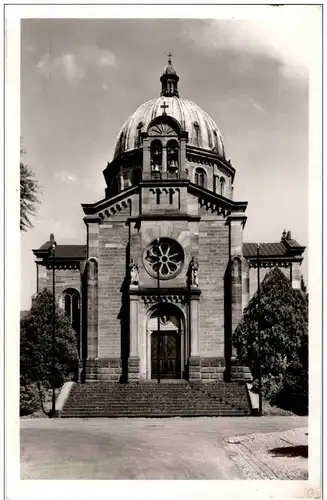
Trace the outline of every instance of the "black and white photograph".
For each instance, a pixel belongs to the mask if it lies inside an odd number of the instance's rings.
[[[127,480],[158,480],[156,497],[182,484],[198,498],[206,497],[206,487],[223,498],[246,498],[259,479],[262,498],[320,498],[321,393],[321,189],[321,81],[322,5],[203,6],[139,5],[125,6],[37,6],[8,11],[6,93],[19,120],[15,126],[7,116],[8,140],[14,137],[14,160],[20,156],[20,171],[6,160],[8,205],[6,231],[18,235],[7,237],[7,308],[12,306],[16,336],[6,330],[7,408],[16,424],[7,440],[16,439],[16,475],[7,480],[15,494],[7,498],[42,498],[26,494],[31,486],[56,480],[43,498],[58,498],[57,483],[62,498],[74,498],[61,484],[78,484],[79,498],[100,497],[90,485],[102,484],[104,498],[114,496],[119,484],[129,482],[130,495],[151,498],[136,491],[140,483]],[[9,387],[15,387],[18,399],[14,405]],[[102,480],[111,480],[114,490],[106,489]],[[8,446],[7,464],[14,461]],[[218,490],[226,484],[226,495]]]

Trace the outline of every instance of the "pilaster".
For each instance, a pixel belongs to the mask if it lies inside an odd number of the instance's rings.
[[[150,148],[149,138],[143,135],[143,168],[144,178],[149,178],[151,171],[151,165]]]

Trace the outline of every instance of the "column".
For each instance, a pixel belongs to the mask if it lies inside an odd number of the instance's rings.
[[[82,323],[82,335],[86,342],[86,352],[82,351],[82,363],[85,368],[85,377],[86,381],[98,381],[99,368],[98,351],[99,346],[98,315],[98,266],[97,262],[98,256],[99,226],[99,217],[87,216],[83,219],[87,227],[87,254],[90,259],[86,264],[82,280],[82,312],[83,316]]]
[[[301,273],[300,262],[292,262],[292,288],[300,290],[301,288]]]
[[[130,315],[129,319],[130,341],[130,352],[128,362],[128,380],[139,380],[139,366],[140,362],[138,354],[138,296],[134,295],[130,295],[129,299],[130,303]]]
[[[144,179],[148,179],[150,178],[151,170],[151,165],[150,148],[149,139],[144,137],[143,142],[143,173]]]
[[[180,164],[179,166],[182,179],[183,178],[185,178],[186,160],[186,142],[185,138],[181,138],[180,141]]]
[[[194,382],[195,381],[201,381],[201,362],[199,348],[199,296],[192,295],[190,296],[189,311],[189,324],[190,346],[189,373],[189,379]]]
[[[165,173],[167,172],[167,150],[166,146],[163,146],[162,151],[162,172]]]
[[[133,357],[137,357],[138,353],[137,343],[138,341],[138,305],[138,297],[136,296],[130,296],[130,316],[129,320],[130,330],[130,356]]]

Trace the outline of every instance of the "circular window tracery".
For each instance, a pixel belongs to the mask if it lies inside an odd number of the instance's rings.
[[[146,251],[144,257],[144,264],[147,271],[152,277],[158,277],[159,272],[159,279],[170,279],[176,276],[181,271],[184,261],[184,253],[180,244],[172,239],[166,238],[161,238],[152,242]]]

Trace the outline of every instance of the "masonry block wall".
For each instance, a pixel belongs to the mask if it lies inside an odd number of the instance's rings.
[[[56,300],[59,306],[63,309],[63,293],[66,289],[71,288],[76,289],[81,295],[81,288],[80,269],[55,269],[55,288]],[[50,293],[52,293],[53,285],[53,273],[51,269],[46,269],[44,265],[43,267],[41,280],[39,272],[39,284],[38,289],[41,293],[46,287]]]
[[[202,219],[199,224],[199,285],[201,289],[200,310],[200,352],[201,356],[220,357],[224,357],[224,281],[229,259],[229,229],[223,219],[209,220]]]
[[[126,255],[128,240],[128,229],[123,221],[117,221],[113,219],[112,221],[100,224],[99,231],[99,251],[98,274],[98,292],[99,322],[98,355],[101,358],[120,358],[121,354],[121,339],[122,289],[126,275]]]

